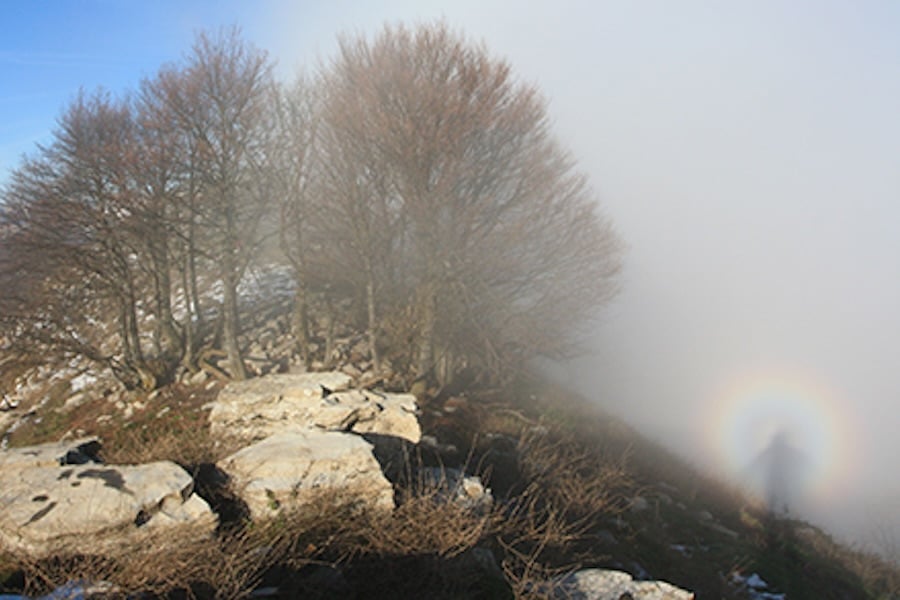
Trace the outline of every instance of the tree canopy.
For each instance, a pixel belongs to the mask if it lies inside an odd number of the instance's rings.
[[[536,355],[563,356],[598,309],[615,292],[621,245],[582,173],[552,134],[545,101],[536,87],[516,80],[510,65],[441,23],[416,26],[390,25],[374,36],[341,36],[335,56],[311,75],[288,85],[275,81],[267,55],[241,39],[237,30],[201,35],[181,63],[165,66],[128,98],[82,93],[63,112],[52,142],[21,162],[3,193],[0,236],[0,277],[18,283],[0,290],[3,327],[23,348],[31,344],[82,355],[112,367],[129,386],[153,387],[166,380],[179,365],[195,366],[202,345],[223,349],[228,376],[245,378],[238,289],[248,264],[279,260],[291,265],[297,297],[294,325],[298,354],[310,358],[310,319],[340,299],[354,304],[376,369],[400,370],[411,380],[443,383],[465,368],[500,378]],[[112,335],[90,335],[103,322]],[[203,291],[220,285],[221,299]]]

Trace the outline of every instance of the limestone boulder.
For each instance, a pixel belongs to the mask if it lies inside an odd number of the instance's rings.
[[[421,437],[415,397],[407,394],[388,394],[362,390],[350,390],[351,377],[343,373],[333,372],[322,373],[274,374],[226,385],[211,405],[210,426],[214,436],[231,436],[248,441],[257,441],[278,433],[317,429],[332,431],[347,431],[397,436],[416,444]]]
[[[254,520],[274,516],[284,510],[296,509],[315,499],[328,498],[341,505],[350,504],[373,510],[392,509],[394,505],[392,485],[384,476],[372,452],[372,446],[359,436],[348,433],[311,430],[299,430],[276,434],[244,448],[219,462],[218,467],[229,476],[233,489],[247,505]]]
[[[29,468],[46,467],[58,467],[62,465],[73,465],[97,462],[97,455],[101,445],[98,437],[86,437],[73,440],[66,440],[31,446],[11,448],[0,452],[0,478],[4,473],[20,471]]]
[[[416,396],[409,394],[397,394],[376,392],[365,390],[351,390],[329,394],[315,408],[310,416],[311,422],[316,426],[324,429],[350,431],[361,434],[377,434],[398,437],[417,444],[421,438],[421,429],[418,421]]]
[[[193,494],[192,477],[177,464],[165,461],[133,466],[107,465],[81,460],[78,442],[71,444],[54,444],[3,451],[0,457],[0,547],[41,555],[65,549],[95,552],[104,552],[135,541],[155,531],[170,531],[175,527],[183,528],[181,534],[193,536],[211,535],[218,521],[204,500]]]
[[[555,590],[555,597],[576,600],[619,600],[623,598],[630,598],[634,600],[692,600],[695,596],[690,592],[663,581],[635,581],[630,574],[620,571],[601,569],[584,569],[568,575],[558,580]]]

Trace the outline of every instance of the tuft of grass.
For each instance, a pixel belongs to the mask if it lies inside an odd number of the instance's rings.
[[[114,555],[64,554],[39,559],[20,557],[18,567],[23,574],[24,583],[23,592],[31,597],[45,594],[68,583],[82,581],[94,584],[102,583],[110,597],[124,597],[138,594],[150,596],[165,596],[179,592],[192,596],[196,590],[215,590],[216,597],[237,598],[246,596],[259,582],[270,563],[283,556],[286,547],[266,529],[256,529],[221,537],[194,541],[187,543],[175,536],[162,533]]]
[[[627,467],[628,451],[617,457],[611,456],[601,448],[588,446],[563,431],[532,431],[521,437],[517,449],[523,481],[529,483],[525,495],[538,493],[542,501],[559,510],[572,520],[597,518],[620,513],[626,508],[635,486]]]
[[[452,558],[472,549],[497,531],[503,517],[497,506],[483,507],[473,507],[452,499],[440,483],[417,477],[413,486],[400,492],[398,506],[391,512],[365,512],[360,534],[365,543],[358,549],[365,553],[372,553],[380,556],[431,555],[443,558]]]
[[[69,421],[69,417],[58,410],[64,403],[69,391],[69,385],[67,381],[51,381],[43,390],[41,406],[37,413],[27,417],[25,421],[13,432],[8,435],[8,443],[12,446],[24,446],[38,444],[57,440],[66,432]]]
[[[136,464],[164,460],[169,460],[189,469],[201,464],[213,463],[237,449],[236,443],[226,440],[214,440],[210,434],[207,411],[202,406],[215,397],[215,390],[207,390],[178,384],[167,388],[152,402],[142,399],[148,408],[136,412],[128,422],[112,421],[102,425],[86,424],[83,431],[101,438],[103,445],[100,457],[109,464]]]

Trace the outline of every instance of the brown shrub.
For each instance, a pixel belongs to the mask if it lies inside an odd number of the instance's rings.
[[[456,556],[472,548],[496,530],[500,520],[500,515],[495,507],[479,510],[447,498],[447,493],[436,484],[423,483],[420,488],[411,493],[407,493],[393,512],[369,513],[360,532],[365,542],[364,551],[382,555],[434,555],[444,558]]]

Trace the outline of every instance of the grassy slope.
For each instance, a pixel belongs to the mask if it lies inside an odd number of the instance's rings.
[[[201,596],[230,585],[236,590],[267,582],[302,591],[315,564],[341,565],[342,585],[367,589],[367,597],[426,594],[435,597],[502,597],[534,591],[533,582],[574,567],[609,567],[663,579],[696,592],[698,598],[743,598],[743,593],[727,583],[731,572],[757,573],[790,598],[888,598],[900,588],[898,573],[871,557],[839,546],[821,532],[799,523],[770,534],[734,491],[700,475],[674,456],[571,393],[534,378],[525,378],[510,390],[471,395],[450,413],[438,401],[424,402],[424,430],[457,447],[457,453],[421,451],[415,464],[462,464],[488,478],[499,501],[490,514],[476,517],[433,502],[435,492],[414,481],[396,481],[402,506],[392,518],[375,522],[344,515],[320,513],[311,523],[308,516],[293,516],[275,529],[238,527],[202,550],[176,559],[185,563],[171,570],[182,574],[162,583],[141,569],[146,563],[163,572],[161,556],[146,557],[136,565],[110,564],[83,557],[60,557],[48,564],[7,557],[1,568],[10,587],[39,592],[68,579],[90,575],[118,582],[123,588],[192,589]],[[143,406],[126,422],[119,416],[97,422],[97,416],[114,412],[105,399],[94,399],[69,412],[57,412],[66,395],[56,393],[42,410],[46,416],[17,430],[9,439],[13,446],[57,439],[67,432],[102,436],[106,461],[128,463],[171,458],[195,473],[228,452],[208,439],[204,403],[214,397],[218,384],[195,388],[176,383],[150,399],[136,396],[125,399]],[[471,576],[473,548],[491,549],[503,574]],[[207,576],[191,561],[198,557],[232,567]],[[277,548],[264,565],[249,558],[262,542]],[[647,502],[642,511],[632,504],[636,495]]]
[[[900,571],[865,553],[841,546],[820,530],[802,522],[782,523],[766,527],[765,516],[734,489],[702,475],[675,455],[592,406],[590,402],[563,389],[531,379],[521,391],[536,399],[530,409],[535,414],[546,414],[584,443],[599,445],[627,455],[627,469],[635,484],[635,493],[649,502],[647,510],[625,512],[611,526],[612,537],[602,533],[596,537],[590,555],[610,557],[597,560],[597,565],[639,572],[643,569],[653,576],[695,591],[698,598],[744,597],[727,582],[731,573],[759,573],[773,591],[786,592],[791,599],[860,598],[900,598]]]

